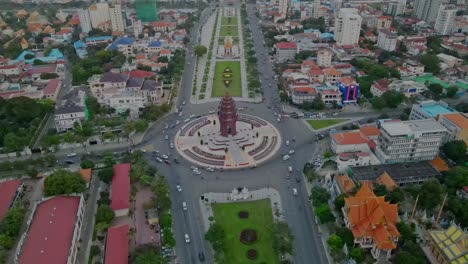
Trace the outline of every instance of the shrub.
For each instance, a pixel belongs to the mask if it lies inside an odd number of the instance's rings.
[[[256,250],[254,249],[249,249],[247,252],[247,258],[253,260],[257,259],[258,258],[258,254]]]
[[[241,231],[240,237],[240,241],[244,244],[251,244],[257,241],[258,237],[257,236],[257,232],[253,229],[243,229],[245,230]]]
[[[243,219],[247,219],[249,217],[249,213],[245,211],[240,211],[239,214],[239,218]]]

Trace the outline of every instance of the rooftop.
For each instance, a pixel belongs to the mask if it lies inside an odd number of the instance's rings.
[[[89,37],[85,38],[86,43],[87,42],[94,41],[99,41],[112,40],[112,36],[97,36],[95,37]]]
[[[23,246],[19,258],[19,263],[67,263],[70,248],[80,203],[80,196],[56,196],[42,202],[37,206]]]
[[[105,264],[128,264],[128,237],[129,225],[121,225],[123,226],[113,227],[109,228],[107,236],[105,258]]]
[[[409,136],[413,135],[417,133],[434,132],[442,132],[447,130],[441,124],[434,120],[430,119],[424,119],[420,120],[413,120],[394,122],[386,122],[381,124],[381,130],[384,130],[388,134],[392,136]]]
[[[435,118],[439,115],[443,114],[456,112],[457,111],[453,109],[443,102],[437,102],[430,100],[429,101],[425,101],[420,103],[419,106],[421,109],[432,117]]]
[[[446,114],[441,114],[443,115],[439,118],[444,118],[448,120],[452,123],[458,127],[462,129],[468,129],[468,114],[466,113],[450,113]]]
[[[9,180],[0,182],[0,222],[8,211],[12,202],[16,195],[16,192],[21,182],[18,178],[13,180]]]
[[[129,174],[131,166],[130,163],[120,164],[114,165],[113,170],[114,174],[112,179],[111,192],[111,204],[110,206],[114,211],[124,209],[128,209],[129,207],[130,183]]]
[[[332,135],[333,138],[335,142],[339,145],[345,145],[364,144],[368,144],[369,140],[366,138],[362,136],[361,132],[357,131],[355,132],[348,132],[336,133]]]
[[[366,166],[352,167],[351,170],[352,170],[351,175],[354,179],[358,181],[363,180],[372,180],[372,181],[376,179],[385,172],[392,177],[395,182],[399,182],[407,178],[421,178],[419,177],[428,178],[433,178],[441,175],[427,160],[422,162],[406,163],[391,164],[387,164]]]
[[[276,43],[276,48],[281,49],[296,49],[297,47],[297,45],[293,42],[278,42],[280,43]]]
[[[356,186],[356,185],[354,182],[348,175],[344,174],[345,175],[336,175],[334,179],[337,183],[342,193],[348,193],[352,191]]]
[[[468,233],[461,228],[454,224],[453,224],[446,230],[434,230],[428,231],[431,239],[433,240],[435,246],[442,252],[447,263],[459,264],[464,263],[468,263]]]

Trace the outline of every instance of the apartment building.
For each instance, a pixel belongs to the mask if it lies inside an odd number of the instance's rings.
[[[335,18],[334,34],[334,38],[339,45],[351,45],[355,44],[359,42],[359,36],[361,28],[362,19],[360,15],[358,14],[358,10],[354,8],[341,8]]]
[[[452,113],[456,113],[458,112],[454,109],[448,106],[448,104],[442,101],[438,101],[438,102],[431,100],[427,100],[413,105],[411,113],[409,118],[410,120],[431,119],[437,119],[439,115]]]
[[[104,2],[99,2],[101,3],[96,3],[92,5],[88,8],[92,28],[97,28],[102,30],[106,30],[110,28],[110,26],[111,26],[109,22],[110,20],[109,7],[108,3]]]
[[[125,26],[124,19],[122,15],[122,11],[121,6],[120,4],[117,4],[112,7],[109,8],[109,13],[113,35],[117,35],[120,36],[124,34]]]
[[[448,132],[444,142],[447,142],[455,140],[463,140],[468,145],[468,114],[464,113],[449,113],[447,114],[441,114],[438,118],[438,122],[446,128]]]
[[[391,27],[392,21],[392,17],[390,16],[381,16],[377,18],[377,30],[384,29],[389,29]]]
[[[90,14],[88,9],[79,9],[78,12],[80,22],[81,32],[86,34],[90,32],[92,29]]]
[[[451,5],[441,5],[439,10],[437,16],[434,27],[438,35],[450,35],[452,31],[452,29],[454,25],[456,14],[458,10],[455,6]]]
[[[331,65],[333,54],[333,53],[330,49],[326,48],[322,48],[317,51],[317,65],[321,67],[330,67]]]
[[[387,29],[380,29],[379,32],[377,42],[377,46],[382,49],[388,51],[393,51],[396,49],[397,39],[397,34],[391,32]]]
[[[432,23],[436,20],[440,5],[441,5],[442,0],[416,0],[414,5],[414,9],[413,9],[415,13],[418,18],[423,20],[428,23]]]
[[[400,121],[392,122],[385,122],[380,125],[380,134],[376,143],[376,157],[383,163],[393,163],[417,161],[432,160],[438,155],[439,149],[447,132],[446,128],[436,121],[431,119],[423,120]]]

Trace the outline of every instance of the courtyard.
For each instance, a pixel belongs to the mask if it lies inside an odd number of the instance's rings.
[[[222,17],[221,20],[221,25],[237,25],[237,17]]]
[[[268,199],[246,202],[224,203],[212,204],[213,213],[216,223],[220,224],[226,233],[226,239],[225,244],[227,249],[225,253],[226,264],[265,263],[273,264],[278,263],[278,257],[273,247],[273,218],[270,200]],[[257,237],[257,241],[247,245],[240,241],[240,233],[246,229],[252,229],[256,231]],[[247,252],[250,248],[257,251],[258,259],[252,260],[247,258]],[[245,218],[240,218],[240,211],[248,216]]]
[[[241,73],[240,66],[240,62],[236,61],[217,61],[215,67],[215,73],[213,77],[213,84],[211,97],[222,97],[227,92],[234,97],[242,97]],[[229,67],[232,71],[232,80],[227,89],[223,81],[223,72]]]
[[[314,129],[320,129],[335,125],[349,120],[350,119],[319,119],[315,120],[307,120],[307,123]]]

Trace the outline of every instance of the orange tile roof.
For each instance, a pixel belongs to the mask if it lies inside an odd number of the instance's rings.
[[[449,168],[445,161],[439,156],[438,155],[435,159],[431,160],[431,164],[436,170],[440,172],[444,172],[449,170]]]
[[[305,60],[302,62],[302,66],[305,66],[310,67],[311,71],[312,69],[316,70],[320,70],[320,67],[316,65],[316,63],[314,61],[310,60]]]
[[[335,181],[337,182],[340,189],[342,193],[350,193],[356,186],[356,185],[352,179],[347,175],[345,174],[346,175],[341,175],[335,176]]]
[[[79,171],[79,172],[84,180],[89,183],[91,179],[91,177],[92,169],[88,168],[90,169],[83,169]]]
[[[135,57],[136,60],[139,60],[146,59],[146,55],[144,54],[137,54]]]
[[[339,71],[338,71],[334,68],[327,68],[322,71],[327,75],[333,75],[340,76],[343,74]]]
[[[353,78],[349,77],[344,77],[339,80],[339,81],[346,85],[347,86],[352,85],[356,82],[355,81]]]
[[[333,134],[333,137],[337,144],[342,145],[361,144],[366,144],[370,141],[368,139],[362,136],[361,132],[345,132],[341,133],[337,133]]]
[[[396,248],[396,245],[391,238],[401,236],[396,227],[397,219],[397,205],[385,201],[384,196],[378,197],[376,196],[367,184],[363,184],[354,197],[345,198],[345,206],[347,210],[346,214],[349,222],[349,226],[355,238],[371,238],[379,249],[392,249]]]
[[[167,55],[171,54],[171,51],[168,49],[164,49],[160,50],[159,54],[162,55]]]
[[[397,184],[395,182],[387,172],[384,172],[383,174],[379,176],[376,180],[376,183],[380,185],[384,185],[385,186],[387,190],[391,191],[395,189],[397,186]]]
[[[371,126],[364,126],[360,128],[360,132],[365,136],[368,137],[378,136],[380,135],[380,131],[377,127]]]
[[[467,114],[459,113],[451,113],[447,114],[444,114],[443,117],[450,121],[457,126],[462,129],[468,129],[468,116]]]

